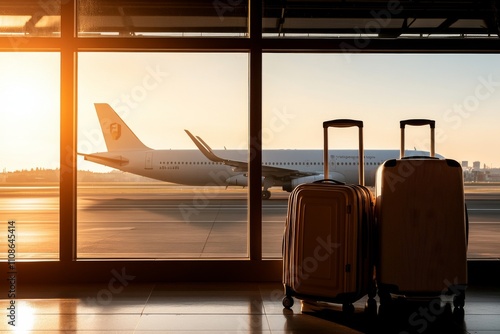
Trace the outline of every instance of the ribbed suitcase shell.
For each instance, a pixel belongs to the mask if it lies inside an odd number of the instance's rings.
[[[283,281],[288,290],[287,294],[296,296],[300,298],[327,301],[345,304],[352,303],[368,293],[373,279],[373,259],[370,250],[370,239],[373,232],[372,225],[373,198],[369,190],[362,186],[340,185],[325,183],[299,185],[292,193],[289,202],[289,212],[285,229],[284,248],[284,272]]]
[[[361,185],[348,185],[335,183],[330,180],[325,180],[321,182],[302,184],[295,188],[290,195],[283,241],[283,281],[286,296],[283,301],[284,307],[289,307],[293,301],[292,296],[307,300],[339,303],[351,307],[353,302],[368,294],[372,300],[375,295],[373,249],[372,238],[374,230],[373,221],[374,197],[369,189]],[[363,171],[362,122],[349,120],[337,120],[324,123],[325,133],[325,152],[327,152],[327,128],[331,126],[342,127],[358,125],[360,134],[360,184],[363,179]],[[328,164],[326,160],[324,174],[328,175]]]
[[[378,230],[378,245],[377,282],[381,299],[387,298],[389,293],[404,295],[408,297],[423,295],[438,295],[448,290],[455,291],[457,286],[463,290],[467,283],[467,223],[464,194],[462,168],[456,160],[418,157],[387,160],[377,171],[376,184],[376,200],[375,211]]]

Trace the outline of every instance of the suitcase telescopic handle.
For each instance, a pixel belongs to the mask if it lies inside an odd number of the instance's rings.
[[[346,119],[334,119],[336,120],[332,120],[323,122],[323,128],[336,127],[351,127],[356,126],[362,128],[363,126],[363,122],[358,120]]]
[[[341,128],[352,127],[359,127],[359,184],[364,186],[364,159],[363,136],[363,121],[358,120],[346,119],[336,119],[332,120],[323,122],[324,134],[324,177],[328,179],[329,171],[328,136],[328,128],[333,127]]]
[[[401,135],[401,139],[400,158],[404,158],[405,146],[405,125],[417,126],[421,126],[428,125],[430,126],[430,135],[431,139],[430,148],[430,156],[435,158],[435,121],[428,119],[409,119],[400,121]]]

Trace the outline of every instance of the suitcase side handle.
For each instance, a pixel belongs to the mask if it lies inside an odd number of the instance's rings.
[[[400,121],[401,135],[401,139],[400,158],[404,158],[405,146],[405,126],[408,125],[417,126],[430,125],[430,135],[431,139],[430,148],[430,156],[435,158],[435,121],[428,119],[409,119]]]
[[[324,158],[323,156],[324,164],[324,178],[328,178],[329,172],[328,136],[328,127],[336,127],[340,128],[353,127],[355,126],[359,128],[359,184],[364,186],[364,160],[363,137],[363,121],[358,120],[346,119],[337,119],[323,122],[324,134]]]

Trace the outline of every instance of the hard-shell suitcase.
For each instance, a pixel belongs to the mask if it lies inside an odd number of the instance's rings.
[[[435,158],[434,132],[435,124],[433,120],[412,119],[401,121],[401,159],[391,159],[382,164],[377,172],[375,193],[376,197],[375,211],[378,234],[378,256],[376,268],[378,291],[381,304],[389,302],[394,295],[409,298],[424,298],[446,294],[453,294],[455,307],[463,307],[465,302],[465,290],[467,283],[467,255],[468,223],[464,195],[462,168],[456,160]],[[404,157],[404,141],[405,125],[431,125],[431,148],[430,157]]]
[[[303,300],[329,302],[342,304],[345,311],[351,311],[355,308],[351,304],[367,294],[373,303],[376,293],[374,279],[374,258],[371,251],[374,219],[373,215],[374,199],[372,192],[364,186],[363,143],[362,122],[353,120],[335,120],[323,122],[324,134],[324,177],[328,178],[328,127],[359,127],[359,185],[349,185],[326,179],[318,182],[302,184],[296,187],[290,195],[283,244],[283,281],[285,292],[283,307],[290,308],[294,302],[293,296]]]

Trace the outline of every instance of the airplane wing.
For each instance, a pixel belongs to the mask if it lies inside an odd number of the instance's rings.
[[[248,163],[246,162],[227,159],[222,158],[216,155],[213,151],[208,144],[206,144],[198,135],[196,137],[187,130],[185,131],[194,143],[206,158],[214,162],[218,162],[232,167],[235,172],[248,172]],[[294,169],[290,169],[264,165],[262,168],[262,176],[272,176],[283,177],[288,176],[291,178],[296,178],[314,175],[318,175],[318,173],[310,172],[305,172]]]

